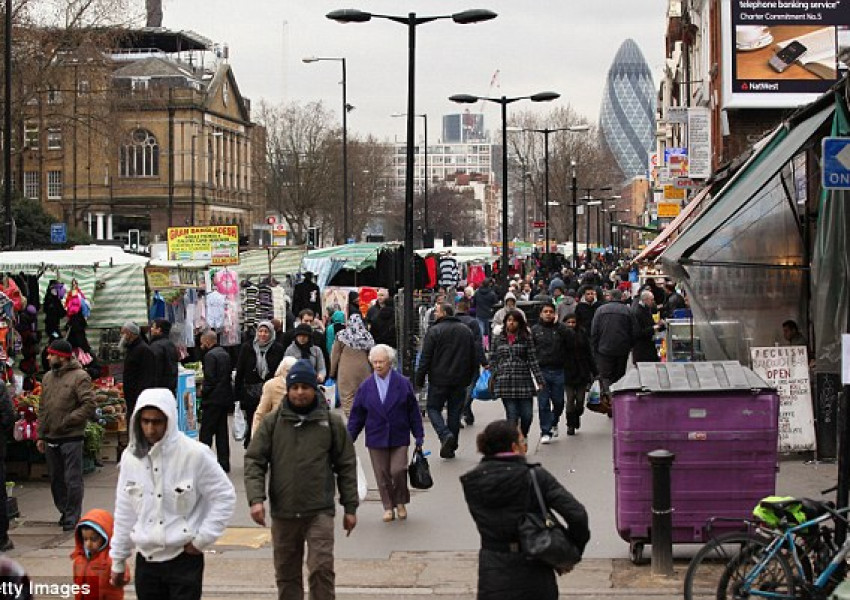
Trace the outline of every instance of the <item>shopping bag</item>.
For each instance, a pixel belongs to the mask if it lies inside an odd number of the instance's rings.
[[[472,393],[472,397],[477,400],[493,400],[493,396],[490,387],[491,371],[488,369],[484,369],[480,374]]]
[[[325,381],[322,385],[322,391],[326,401],[329,407],[333,408],[335,406],[337,389],[336,383],[334,379],[329,377]]]
[[[366,497],[368,489],[365,471],[364,471],[359,455],[356,459],[357,469],[357,477],[358,495],[360,502],[364,501]]]
[[[427,490],[433,486],[433,480],[430,472],[430,468],[427,459],[421,450],[415,450],[408,469],[410,484],[411,488]]]
[[[241,409],[239,402],[235,402],[235,406],[232,429],[233,439],[238,442],[245,440],[247,425],[244,413]]]
[[[588,407],[601,404],[600,385],[598,380],[594,380],[593,384],[592,384],[587,396],[587,403]]]

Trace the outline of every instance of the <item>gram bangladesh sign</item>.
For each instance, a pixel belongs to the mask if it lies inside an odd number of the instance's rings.
[[[167,235],[168,256],[169,260],[191,260],[208,261],[214,266],[235,265],[239,264],[238,243],[238,226],[234,225],[221,226],[189,227],[176,227],[168,228]]]

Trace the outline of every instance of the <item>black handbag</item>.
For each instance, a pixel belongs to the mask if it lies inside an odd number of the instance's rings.
[[[519,524],[519,532],[520,548],[523,554],[530,560],[538,561],[557,569],[569,568],[581,561],[581,553],[571,539],[568,530],[552,512],[546,507],[535,473],[533,466],[529,471],[531,482],[539,507],[539,512],[529,511],[521,517]]]
[[[408,469],[409,481],[412,488],[425,490],[430,489],[433,485],[433,480],[430,472],[430,468],[427,459],[421,450],[415,450]]]

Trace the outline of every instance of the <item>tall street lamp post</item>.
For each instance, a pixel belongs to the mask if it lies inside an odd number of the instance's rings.
[[[578,253],[577,230],[577,210],[578,206],[577,191],[576,161],[572,160],[571,165],[572,172],[571,173],[572,213],[573,229],[572,233],[573,257],[572,264],[575,271],[578,269]]]
[[[462,94],[450,96],[450,100],[457,103],[471,104],[481,101],[492,102],[501,105],[502,149],[502,250],[500,274],[500,281],[503,293],[507,291],[508,283],[508,264],[509,252],[508,229],[508,189],[507,122],[507,105],[518,101],[527,99],[533,102],[545,102],[554,100],[560,97],[560,94],[553,92],[542,92],[529,96],[507,97],[485,97]],[[548,205],[546,209],[548,215]]]
[[[14,227],[12,211],[12,161],[11,157],[12,123],[12,6],[11,0],[6,0],[5,4],[4,77],[5,86],[4,93],[4,140],[3,149],[4,183],[5,246],[10,249],[14,246],[13,231]]]
[[[323,61],[337,61],[341,63],[342,69],[342,132],[343,200],[343,244],[347,243],[349,238],[349,232],[348,221],[349,217],[348,202],[349,197],[348,182],[347,139],[347,114],[351,108],[347,102],[347,81],[346,58],[342,57],[306,57],[302,59],[304,63],[313,63]]]
[[[568,127],[554,128],[543,128],[539,129],[529,128],[507,128],[511,131],[517,131],[543,134],[544,138],[545,193],[544,212],[544,253],[548,253],[551,251],[549,241],[549,207],[550,203],[549,194],[549,136],[551,133],[564,131],[571,132],[585,132],[589,130],[589,125],[577,125]]]
[[[590,187],[580,188],[586,192],[585,196],[583,199],[585,207],[584,209],[585,215],[586,234],[585,239],[586,248],[585,251],[585,264],[589,266],[590,264],[590,237],[591,233],[590,218],[590,206],[595,206],[600,207],[603,202],[600,200],[595,200],[591,195],[591,191],[604,191],[608,192],[612,190],[612,186],[604,186],[598,188]]]
[[[428,135],[427,114],[418,114],[414,116],[423,118],[424,136],[424,156],[423,154],[424,166],[423,195],[423,237],[426,236],[429,230],[428,207],[428,191],[429,183],[428,160]],[[391,117],[399,117],[406,116],[406,113],[393,113]]]
[[[471,24],[496,18],[497,14],[489,10],[477,9],[469,10],[447,15],[421,17],[412,12],[405,16],[395,16],[371,13],[354,9],[339,9],[326,14],[327,18],[342,23],[360,23],[369,21],[374,17],[388,20],[408,26],[408,91],[406,135],[405,204],[405,228],[403,276],[404,295],[403,300],[403,372],[410,377],[413,373],[413,321],[414,317],[413,300],[414,275],[413,270],[414,255],[413,250],[414,173],[412,167],[414,160],[415,78],[415,56],[416,26],[442,19],[450,19],[459,24]]]

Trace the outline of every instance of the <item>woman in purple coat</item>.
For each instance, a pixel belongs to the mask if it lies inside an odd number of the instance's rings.
[[[351,438],[355,440],[365,426],[367,446],[385,512],[383,516],[383,522],[393,521],[397,516],[401,521],[407,518],[406,506],[409,502],[410,495],[407,483],[408,449],[412,433],[417,449],[421,449],[424,439],[424,431],[419,405],[409,380],[391,368],[395,360],[395,350],[384,344],[377,344],[369,351],[369,360],[375,372],[358,387],[347,425]]]

